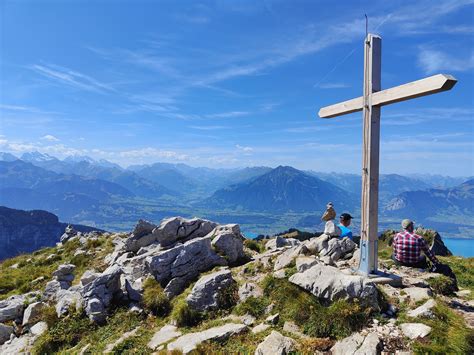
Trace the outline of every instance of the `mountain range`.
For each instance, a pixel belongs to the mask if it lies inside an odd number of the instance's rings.
[[[55,213],[63,220],[98,226],[108,229],[123,229],[135,222],[137,217],[162,218],[170,214],[210,216],[222,221],[235,220],[254,229],[275,226],[279,223],[285,228],[289,225],[311,228],[329,200],[334,203],[338,212],[349,211],[357,217],[359,213],[361,180],[359,175],[298,170],[289,166],[269,167],[249,167],[238,169],[214,169],[203,167],[194,167],[183,164],[160,163],[130,166],[126,169],[105,160],[96,160],[86,156],[74,156],[61,160],[49,155],[31,151],[18,158],[8,153],[0,153],[0,205],[22,209],[43,209]],[[429,175],[403,176],[395,174],[381,174],[379,192],[381,221],[395,221],[400,218],[410,217],[422,222],[461,224],[469,226],[467,222],[473,215],[472,178],[458,178]]]

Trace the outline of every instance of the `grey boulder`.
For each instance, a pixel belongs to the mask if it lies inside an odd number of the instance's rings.
[[[236,224],[230,224],[216,227],[211,233],[210,232],[212,241],[211,244],[219,253],[224,254],[228,262],[232,264],[245,257],[245,254],[243,248],[243,242],[244,238],[240,231],[240,227]]]
[[[310,292],[321,300],[330,301],[341,299],[352,300],[357,299],[362,303],[378,310],[377,290],[374,284],[366,280],[364,277],[356,275],[348,275],[343,273],[335,267],[318,264],[306,270],[295,274],[290,277],[289,281],[297,285]]]
[[[226,302],[230,302],[232,300],[222,299],[227,296],[226,291],[230,291],[232,287],[236,287],[236,283],[233,278],[230,270],[221,270],[208,275],[203,276],[197,281],[186,300],[190,307],[198,311],[213,310],[223,308]]]
[[[14,331],[14,328],[11,326],[5,325],[0,323],[0,345],[4,344],[5,342],[9,340]]]
[[[293,339],[284,336],[280,333],[276,331],[272,331],[271,334],[266,337],[263,342],[259,344],[255,352],[255,355],[285,355],[295,350],[295,343]]]
[[[196,278],[200,273],[211,269],[215,266],[221,265],[222,266],[227,264],[226,260],[220,256],[212,249],[210,237],[199,238],[193,239],[183,244],[178,244],[174,247],[170,249],[158,252],[154,255],[147,256],[145,259],[145,268],[147,272],[152,274],[158,282],[165,286],[165,291],[169,297],[173,297],[182,292],[192,280]]]
[[[331,349],[331,355],[376,355],[380,354],[381,348],[381,341],[376,333],[370,333],[365,336],[359,333],[356,333],[337,342]]]

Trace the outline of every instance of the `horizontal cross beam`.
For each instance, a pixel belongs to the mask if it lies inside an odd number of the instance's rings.
[[[390,104],[436,93],[449,90],[455,85],[457,81],[453,76],[444,74],[438,74],[433,76],[405,84],[377,92],[371,94],[371,100],[372,106],[382,106]],[[318,114],[320,118],[330,118],[363,110],[363,96],[353,99],[329,106],[321,108]]]

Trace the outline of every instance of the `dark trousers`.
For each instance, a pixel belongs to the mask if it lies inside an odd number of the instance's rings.
[[[422,255],[417,263],[405,263],[400,261],[395,258],[394,254],[392,254],[392,259],[395,263],[396,265],[423,269],[427,269],[431,266],[429,266],[425,256],[423,255]]]

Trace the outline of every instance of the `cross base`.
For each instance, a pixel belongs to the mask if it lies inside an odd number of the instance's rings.
[[[362,274],[367,274],[365,275],[373,274],[377,274],[378,254],[378,240],[360,240],[360,260],[358,272]]]

